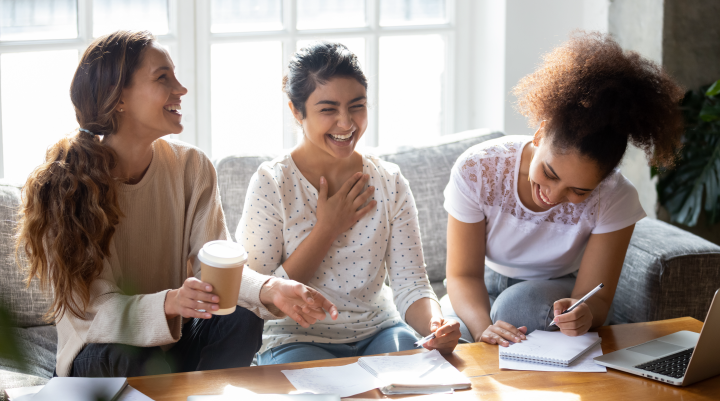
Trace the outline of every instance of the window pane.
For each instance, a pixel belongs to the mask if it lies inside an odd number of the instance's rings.
[[[211,6],[212,14],[211,33],[263,31],[281,30],[283,28],[282,19],[282,5],[281,0],[212,0]]]
[[[408,145],[425,138],[440,135],[443,115],[442,107],[444,74],[445,45],[441,35],[381,37],[379,55],[379,146],[393,146]]]
[[[283,149],[283,95],[281,90],[282,74],[282,44],[278,41],[270,42],[252,42],[211,45],[211,94],[212,158],[215,159],[238,153],[258,152]]]
[[[117,30],[148,30],[155,35],[164,35],[169,32],[168,11],[168,0],[93,0],[93,35],[96,37],[113,32]]]
[[[59,51],[2,54],[0,58],[0,82],[2,101],[2,124],[3,158],[5,177],[18,183],[24,183],[34,168],[43,163],[46,149],[66,134],[78,127],[74,111],[69,96],[69,86],[78,63],[78,50]]]
[[[445,0],[381,0],[380,26],[385,26],[435,24],[446,23],[446,7]]]
[[[365,0],[297,0],[297,29],[319,29],[359,27],[366,26],[366,9]]]
[[[63,39],[77,38],[77,0],[0,0],[1,5],[0,20],[0,40],[5,41],[28,40]]]
[[[338,42],[344,45],[357,56],[358,60],[364,72],[366,64],[365,51],[365,39],[361,37],[349,38],[336,38],[320,37],[316,39],[302,40],[297,41],[296,50],[299,50],[309,44],[317,40],[322,40],[332,42]]]

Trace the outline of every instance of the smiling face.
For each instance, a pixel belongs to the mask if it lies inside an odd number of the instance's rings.
[[[545,138],[540,138],[537,142],[529,169],[529,182],[531,186],[533,202],[542,210],[547,210],[564,202],[580,203],[587,199],[592,190],[598,186],[602,180],[601,173],[595,162],[574,152],[561,152],[553,148],[552,143]]]
[[[290,106],[294,116],[301,123],[304,134],[303,144],[312,146],[316,150],[335,158],[346,158],[352,155],[357,144],[367,127],[367,95],[365,87],[354,78],[342,77],[333,77],[324,84],[318,85],[305,102],[306,114],[304,118],[300,112],[294,108],[291,101]]]
[[[158,44],[153,42],[145,49],[140,63],[130,80],[130,84],[123,89],[120,104],[116,107],[120,117],[120,126],[122,130],[129,130],[139,135],[145,135],[157,138],[172,133],[176,134],[182,132],[183,128],[181,121],[181,97],[187,93],[187,89],[179,83],[174,73],[174,65],[167,52]]]

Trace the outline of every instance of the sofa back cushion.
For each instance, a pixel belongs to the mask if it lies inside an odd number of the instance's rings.
[[[41,291],[36,279],[28,289],[24,282],[24,275],[16,262],[15,255],[15,244],[14,237],[20,203],[20,188],[5,181],[0,180],[0,300],[13,314],[16,325],[20,327],[29,327],[45,325],[43,318],[51,303],[52,295],[48,292]],[[25,264],[24,257],[20,262]]]
[[[502,133],[485,130],[473,130],[438,138],[413,147],[403,147],[391,149],[378,149],[377,154],[383,159],[398,165],[410,184],[417,205],[424,254],[429,278],[431,282],[442,281],[445,277],[446,243],[447,213],[443,207],[444,198],[443,191],[449,180],[451,168],[460,154],[473,145],[484,141],[502,136]],[[273,155],[261,156],[231,156],[218,161],[216,165],[222,203],[229,229],[233,237],[241,216],[249,180],[263,161],[272,160]]]

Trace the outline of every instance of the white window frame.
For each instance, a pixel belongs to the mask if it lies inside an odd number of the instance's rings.
[[[194,25],[194,16],[193,1],[168,0],[168,34],[157,36],[158,41],[163,45],[168,47],[176,62],[182,66],[179,78],[186,86],[194,84],[194,43],[180,45],[186,39],[188,34],[193,32],[185,28],[178,29],[190,20],[190,26]],[[83,53],[93,40],[93,0],[77,0],[78,13],[77,17],[78,37],[71,39],[43,40],[13,41],[0,41],[0,55],[7,53],[34,52],[40,52],[62,50],[78,50],[78,62]],[[4,157],[2,123],[2,100],[0,96],[0,177],[4,177]],[[191,98],[187,103],[192,107],[195,107]],[[194,38],[190,37],[188,41],[193,42]],[[192,54],[187,54],[188,50],[192,50]]]
[[[169,49],[172,57],[178,67],[178,79],[188,90],[188,95],[183,98],[183,119],[184,131],[179,135],[179,139],[199,147],[212,157],[210,49],[213,44],[271,40],[281,40],[283,47],[283,73],[287,73],[287,65],[295,50],[296,42],[321,36],[348,37],[365,37],[367,67],[364,72],[369,78],[368,94],[370,107],[369,125],[365,135],[367,146],[378,146],[379,102],[378,74],[379,70],[379,39],[384,36],[440,34],[445,43],[445,68],[442,105],[443,119],[441,135],[453,133],[456,127],[456,120],[462,126],[466,125],[463,117],[470,112],[471,105],[461,102],[459,110],[455,109],[456,83],[464,82],[467,77],[458,77],[457,73],[465,70],[457,67],[460,61],[456,56],[466,57],[456,51],[457,13],[456,0],[446,0],[446,10],[447,22],[443,24],[384,27],[380,26],[380,0],[366,0],[366,11],[367,25],[363,27],[342,29],[300,30],[295,29],[297,19],[296,0],[282,0],[284,29],[270,32],[210,33],[210,0],[168,0],[169,24],[168,34],[157,36],[158,41]],[[18,41],[0,42],[0,53],[35,52],[76,49],[79,58],[93,39],[93,0],[78,0],[78,37],[73,39]],[[286,149],[294,146],[297,140],[296,129],[288,108],[284,106],[283,144]],[[4,177],[2,115],[0,111],[0,177]],[[462,2],[463,9],[468,7]]]
[[[196,1],[196,19],[197,117],[197,133],[194,143],[189,136],[181,137],[184,141],[192,142],[209,154],[212,147],[211,104],[210,48],[213,44],[228,43],[254,42],[268,40],[281,41],[283,50],[282,61],[284,75],[288,70],[287,65],[295,51],[297,41],[311,39],[321,36],[342,37],[365,37],[366,63],[364,73],[368,78],[369,124],[365,136],[367,146],[378,146],[379,98],[378,78],[379,66],[379,39],[384,36],[440,34],[445,43],[445,66],[443,98],[442,102],[443,122],[441,135],[452,133],[454,129],[455,57],[455,0],[446,0],[446,10],[447,22],[443,24],[383,27],[379,25],[380,13],[380,0],[366,0],[366,15],[367,23],[365,27],[338,29],[296,30],[297,12],[297,0],[282,0],[283,30],[263,32],[211,33],[211,1]],[[285,148],[291,148],[296,144],[297,136],[294,122],[288,108],[284,107],[283,144]]]

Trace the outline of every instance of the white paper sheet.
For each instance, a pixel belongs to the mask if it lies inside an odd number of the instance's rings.
[[[119,397],[118,397],[117,401],[154,401],[147,396],[136,389],[128,385],[123,391]]]
[[[502,369],[519,370],[534,371],[554,371],[577,372],[606,372],[607,368],[594,362],[593,358],[603,355],[602,351],[601,344],[597,344],[591,349],[580,357],[567,367],[555,365],[537,363],[506,359],[500,358],[498,366]]]
[[[372,375],[366,371],[356,363],[343,366],[315,368],[291,370],[283,370],[282,372],[298,391],[320,394],[336,394],[342,397],[346,397],[358,394],[380,387],[382,383]]]
[[[153,400],[134,388],[128,385],[123,391],[118,398],[117,401],[153,401]],[[36,386],[17,390],[17,392],[10,394],[12,398],[12,401],[31,401],[33,396],[45,386]]]

